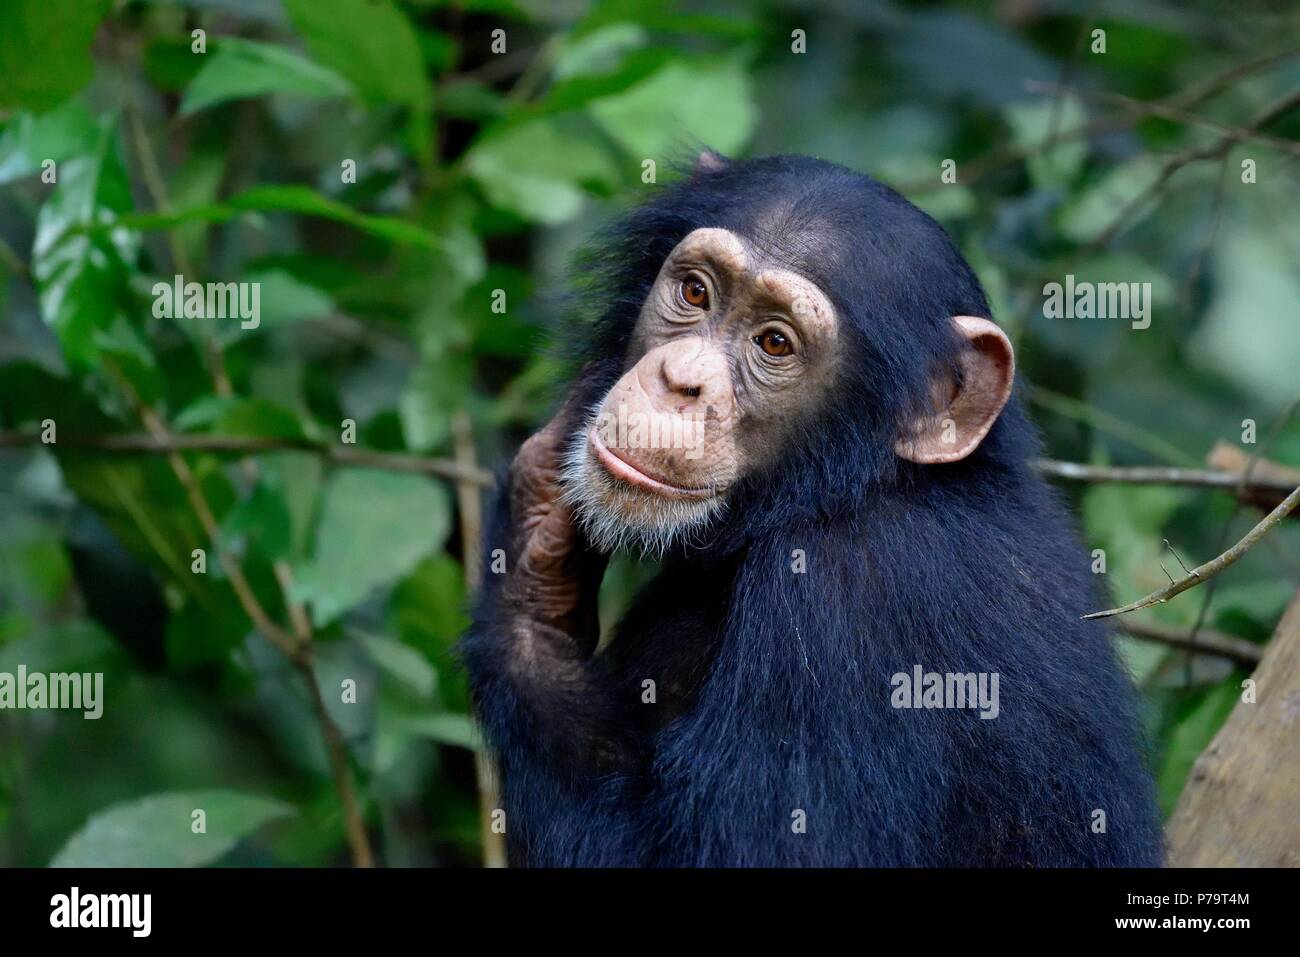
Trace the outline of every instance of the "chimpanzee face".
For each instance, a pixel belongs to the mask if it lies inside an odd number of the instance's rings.
[[[689,233],[667,257],[642,307],[632,338],[625,372],[585,424],[567,466],[569,497],[599,546],[613,547],[633,541],[653,551],[706,524],[724,506],[728,490],[738,478],[779,454],[788,433],[812,415],[834,379],[838,322],[833,305],[818,286],[759,251],[746,238],[723,228],[701,228]]]
[[[853,359],[850,336],[830,299],[818,285],[788,265],[797,262],[767,236],[760,242],[723,228],[697,228],[669,253],[642,307],[631,337],[624,373],[581,427],[565,463],[565,497],[596,547],[605,551],[631,545],[656,554],[702,530],[726,507],[729,493],[740,479],[776,464],[805,431],[829,428],[826,412],[840,371]],[[1006,335],[987,317],[951,316],[962,351],[955,371],[934,373],[929,411],[900,426],[893,450],[899,458],[927,466],[959,461],[975,449],[988,433],[1011,392],[1015,366]],[[890,334],[910,335],[903,327]]]

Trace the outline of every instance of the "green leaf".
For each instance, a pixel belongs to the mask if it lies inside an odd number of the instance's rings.
[[[206,791],[164,793],[112,806],[94,815],[79,832],[71,837],[50,863],[52,867],[194,867],[216,862],[239,842],[269,822],[295,814],[292,806],[270,798],[230,791],[214,790]],[[192,833],[193,811],[205,811],[206,833]]]
[[[556,81],[536,106],[541,113],[556,113],[584,106],[592,101],[626,91],[647,79],[676,57],[675,52],[659,45],[628,51],[616,66],[600,72],[580,72]]]
[[[545,117],[502,129],[477,143],[465,160],[466,167],[494,205],[528,219],[555,225],[571,218],[580,210],[585,195],[584,186],[609,188],[618,181],[618,172],[610,155],[591,130],[585,129],[572,117]]]
[[[747,71],[738,59],[701,62],[673,61],[627,91],[591,102],[587,109],[635,160],[651,158],[661,161],[684,140],[694,140],[727,154],[747,143],[755,128],[758,116]]]
[[[1214,297],[1190,345],[1190,355],[1200,366],[1221,372],[1248,394],[1256,395],[1281,408],[1295,400],[1297,371],[1300,367],[1300,336],[1296,336],[1296,307],[1300,299],[1300,282],[1295,267],[1298,244],[1276,231],[1252,230],[1234,222],[1226,226],[1218,241],[1213,266],[1215,276]]]
[[[0,136],[0,185],[39,172],[43,162],[48,159],[58,164],[71,157],[92,152],[101,132],[81,99],[73,99],[58,108],[43,114],[20,113],[9,122]]]
[[[173,609],[166,623],[165,643],[168,665],[180,671],[187,671],[227,661],[233,651],[241,646],[251,626],[230,585],[224,581],[211,581],[204,585],[201,596],[188,596],[179,609]],[[209,559],[216,559],[210,552]]]
[[[422,358],[419,365],[412,371],[402,391],[398,409],[405,443],[412,450],[429,451],[445,441],[450,432],[450,414],[471,390],[475,365],[472,357],[463,353],[451,354],[436,354]]]
[[[478,122],[497,119],[507,113],[507,104],[504,96],[490,87],[474,81],[466,80],[449,84],[439,89],[439,111],[441,116],[472,120]]]
[[[265,399],[208,395],[198,400],[177,414],[172,423],[177,431],[203,431],[223,436],[260,437],[300,440],[306,438],[302,423],[293,412]]]
[[[220,322],[214,325],[210,319],[177,319],[177,323],[189,333],[196,343],[203,343],[202,335],[210,333],[225,347],[276,328],[302,321],[327,317],[335,312],[335,305],[331,297],[315,286],[300,280],[287,271],[273,269],[264,271],[251,271],[242,278],[242,283],[257,284],[257,321],[255,325],[243,320]]]
[[[405,104],[420,112],[428,111],[431,99],[431,85],[426,77],[418,38],[408,19],[391,0],[285,0],[285,9],[314,59],[347,78],[367,100],[374,103],[397,102]]]
[[[1060,219],[1060,229],[1065,236],[1080,244],[1093,242],[1111,226],[1119,215],[1157,182],[1162,166],[1161,160],[1149,153],[1143,153],[1110,171],[1096,184],[1074,195],[1062,212]],[[1145,210],[1138,210],[1126,220],[1128,225],[1135,225],[1150,211],[1151,205],[1148,201]]]
[[[89,432],[108,431],[113,426],[92,396],[82,389],[80,382],[55,373],[31,360],[0,362],[0,419],[8,429],[23,426],[34,431],[45,418],[72,425],[71,431],[85,430]]]
[[[199,222],[226,222],[246,212],[283,212],[324,218],[344,223],[364,232],[400,244],[411,244],[440,251],[444,245],[438,236],[408,221],[386,216],[366,214],[303,185],[287,184],[253,187],[223,203],[207,203],[166,213],[136,213],[121,217],[118,225],[141,231],[168,229],[180,224]]]
[[[162,377],[150,344],[142,336],[126,319],[120,312],[115,315],[107,329],[94,329],[91,339],[94,349],[101,360],[110,360],[115,368],[129,382],[143,401],[152,404],[158,401],[162,393]]]
[[[37,215],[32,267],[44,319],[58,335],[65,356],[73,366],[87,366],[99,356],[95,336],[96,330],[108,330],[121,313],[122,298],[127,290],[127,265],[134,262],[139,239],[121,224],[119,214],[132,207],[129,189],[113,132],[105,125],[93,153],[67,161],[59,171],[58,184]]]
[[[343,203],[325,196],[308,187],[299,185],[272,185],[252,188],[231,199],[230,204],[234,209],[286,212],[337,220],[374,235],[399,243],[410,243],[438,249],[441,245],[437,237],[409,222],[389,217],[364,214]]]
[[[14,673],[21,666],[25,666],[29,672],[102,671],[120,651],[113,638],[94,620],[73,620],[65,623],[58,623],[19,639],[0,644],[0,672]]]
[[[261,322],[259,328],[271,328],[305,320],[321,318],[332,314],[336,308],[332,298],[316,286],[303,281],[289,272],[281,269],[264,270],[247,273],[246,281],[259,283],[261,287]]]
[[[167,190],[173,208],[184,208],[217,201],[228,158],[216,148],[195,153],[177,166],[168,179]],[[189,262],[205,263],[208,255],[209,224],[204,222],[181,223],[172,230],[172,239]],[[228,325],[239,331],[241,323],[228,323],[218,327],[223,331]],[[269,305],[264,296],[263,303],[263,322]]]
[[[429,660],[440,660],[446,656],[470,622],[466,610],[464,574],[460,564],[445,554],[438,554],[425,560],[393,590],[386,621],[388,630],[398,635],[403,643],[418,648]]]
[[[562,46],[553,69],[553,80],[558,82],[580,75],[605,74],[614,70],[629,52],[645,45],[647,38],[647,31],[638,24],[625,22],[606,24],[587,34],[567,39]]]
[[[385,672],[399,679],[423,698],[431,698],[436,686],[437,675],[429,661],[414,648],[388,637],[360,632],[357,639],[373,661]]]
[[[1017,103],[1009,107],[1006,114],[1016,144],[1033,150],[1026,163],[1032,180],[1039,188],[1068,184],[1079,172],[1087,156],[1088,146],[1086,138],[1079,136],[1067,138],[1046,150],[1036,149],[1051,137],[1065,137],[1083,127],[1087,120],[1087,114],[1079,99],[1072,95]]]
[[[497,355],[525,359],[537,352],[544,332],[534,319],[530,322],[527,308],[512,308],[501,314],[491,312],[492,292],[499,288],[506,293],[508,304],[528,304],[532,293],[530,278],[526,272],[509,265],[494,263],[489,269],[487,274],[466,296],[466,313],[472,336],[472,349],[475,354]]]
[[[1162,560],[1168,565],[1174,561],[1164,548],[1162,531],[1180,505],[1187,501],[1189,493],[1185,490],[1156,487],[1127,487],[1119,485],[1094,485],[1087,490],[1083,498],[1087,550],[1102,548],[1106,554],[1106,585],[1116,605],[1154,590],[1168,581],[1160,570]],[[1117,636],[1115,646],[1133,680],[1142,684],[1152,676],[1168,654],[1168,649],[1154,643],[1140,642]],[[1160,615],[1167,611],[1162,605]]]
[[[187,116],[212,106],[232,100],[258,97],[270,94],[291,94],[320,98],[348,96],[353,92],[352,85],[336,72],[311,61],[284,47],[235,38],[224,38],[186,89],[179,111]]]
[[[99,456],[66,451],[60,453],[60,466],[67,483],[82,503],[93,508],[129,550],[167,572],[168,577],[192,594],[200,593],[202,586],[190,569],[192,549],[212,547],[166,459],[154,457]],[[225,476],[215,471],[204,476],[204,491],[219,516],[232,495]],[[70,431],[86,427],[78,421]]]
[[[1294,590],[1292,581],[1279,577],[1274,579],[1221,584],[1215,594],[1214,619],[1216,627],[1229,629],[1234,633],[1267,641],[1281,617]]]
[[[248,537],[256,541],[267,558],[274,561],[287,557],[291,550],[292,519],[286,502],[281,494],[265,482],[259,482],[248,497],[240,502],[225,515],[220,534],[222,549],[231,549],[240,538]]]
[[[3,27],[0,31],[0,108],[26,108],[40,111],[52,108],[87,84],[94,72],[90,48],[100,21],[110,9],[109,0],[8,0],[3,11]]]
[[[1240,677],[1234,676],[1207,692],[1193,709],[1181,720],[1171,736],[1166,752],[1157,776],[1158,800],[1165,815],[1172,813],[1193,765],[1218,732],[1239,701],[1241,692]]]
[[[414,716],[403,719],[400,723],[400,727],[409,733],[429,738],[439,743],[479,751],[484,745],[480,731],[467,714],[445,713],[425,716]]]
[[[365,599],[372,590],[392,582],[409,572],[421,559],[442,547],[450,530],[451,508],[448,493],[441,485],[421,476],[370,469],[344,469],[336,471],[327,485],[317,534],[314,561],[299,574],[298,596],[311,603],[314,623],[324,626]]]
[[[277,491],[287,506],[290,522],[290,552],[295,559],[306,555],[310,542],[313,520],[322,482],[323,465],[319,456],[313,453],[283,452],[262,457],[262,480],[268,487]]]

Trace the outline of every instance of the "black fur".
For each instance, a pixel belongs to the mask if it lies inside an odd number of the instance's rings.
[[[838,309],[848,361],[829,404],[771,472],[741,481],[723,521],[704,545],[674,554],[622,621],[611,647],[597,655],[564,651],[562,683],[513,662],[497,576],[491,575],[465,653],[482,722],[500,758],[511,863],[602,865],[1130,866],[1159,864],[1161,830],[1140,748],[1134,696],[1100,625],[1078,619],[1102,600],[1065,508],[1025,464],[1039,449],[1033,428],[1014,397],[981,447],[959,464],[915,466],[894,456],[893,439],[924,405],[935,369],[955,369],[961,342],[951,330],[951,315],[990,315],[979,282],[940,226],[892,191],[867,177],[811,158],[778,157],[730,164],[665,189],[604,239],[595,287],[606,305],[595,327],[574,332],[591,346],[573,387],[580,408],[595,405],[622,373],[636,312],[670,249],[695,227],[723,226],[763,244],[820,285]],[[1000,674],[1000,716],[984,721],[972,710],[898,710],[891,706],[891,676],[920,666],[934,672]],[[511,542],[509,504],[502,500],[488,538],[488,552]],[[642,704],[643,680],[656,681],[659,703]],[[796,548],[806,554],[806,574],[791,571]],[[1106,832],[1092,830],[1096,809],[1105,812]],[[806,813],[806,834],[792,827],[796,810]]]

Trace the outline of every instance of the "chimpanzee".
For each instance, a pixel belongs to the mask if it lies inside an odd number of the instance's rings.
[[[882,183],[834,164],[795,155],[734,162],[706,151],[690,174],[626,216],[593,256],[600,314],[572,328],[583,362],[559,415],[523,445],[507,475],[486,544],[496,559],[463,651],[484,730],[499,759],[510,861],[530,865],[1142,866],[1161,862],[1161,830],[1141,747],[1134,695],[1100,624],[1080,620],[1102,597],[1065,507],[1030,468],[1039,443],[1013,391],[1014,355],[971,269],[940,226]],[[595,600],[609,554],[621,548],[660,558],[660,569],[601,647]]]

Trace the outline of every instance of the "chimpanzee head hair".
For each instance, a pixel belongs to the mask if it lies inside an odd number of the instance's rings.
[[[962,461],[922,466],[898,457],[894,444],[921,415],[932,414],[935,377],[961,378],[960,355],[970,344],[954,331],[954,316],[990,317],[989,307],[978,280],[943,228],[897,193],[868,176],[828,162],[796,155],[733,162],[706,152],[688,177],[664,188],[597,239],[582,261],[586,293],[596,303],[594,327],[576,327],[584,370],[574,384],[576,407],[593,409],[626,371],[640,310],[666,258],[683,238],[699,228],[719,227],[740,235],[767,257],[819,286],[838,313],[840,361],[834,382],[812,420],[803,424],[777,461],[741,477],[728,493],[726,513],[703,540],[717,546],[769,524],[844,512],[863,500],[875,483],[922,485],[963,480],[1018,466],[1034,452],[1036,439],[1014,398],[977,449]]]

